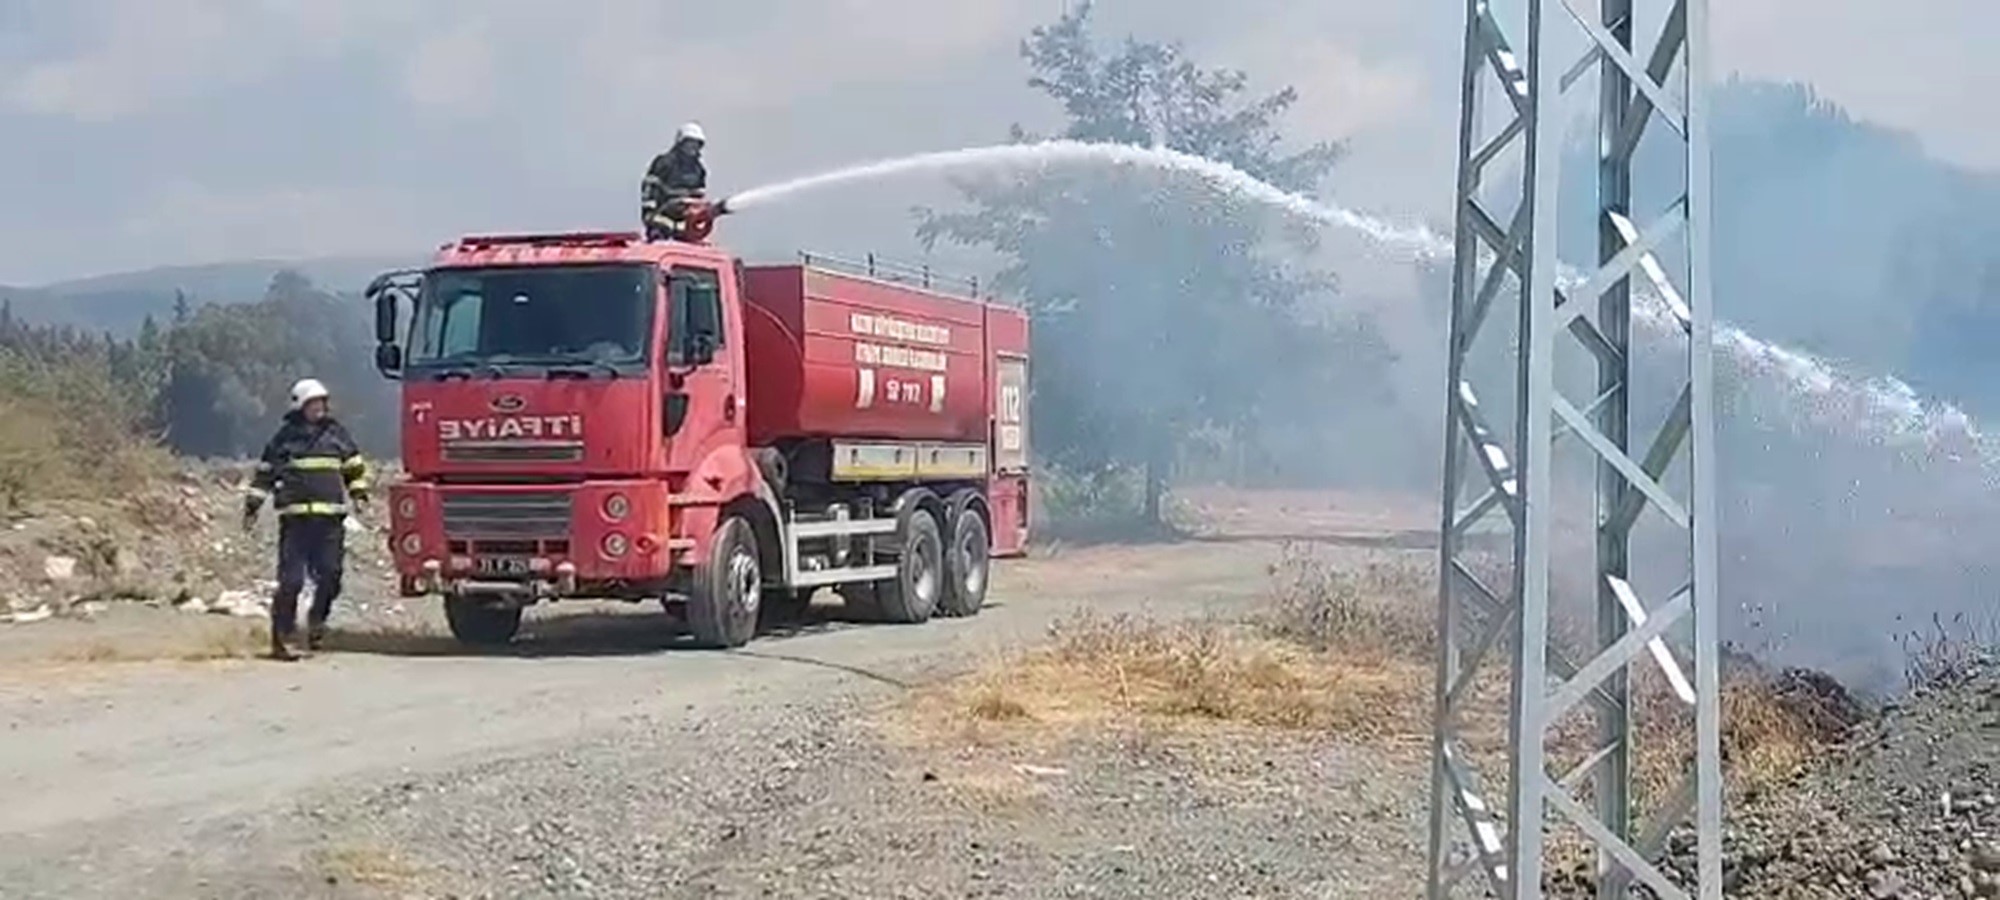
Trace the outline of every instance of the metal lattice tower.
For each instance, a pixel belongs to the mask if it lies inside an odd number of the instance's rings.
[[[1502,0],[1467,0],[1441,542],[1438,669],[1428,896],[1542,897],[1557,852],[1577,852],[1599,898],[1627,897],[1637,882],[1661,898],[1720,898],[1722,805],[1714,478],[1707,0],[1512,0],[1513,20],[1495,12]],[[1583,144],[1573,129],[1594,122],[1595,190],[1587,202],[1558,190],[1589,181],[1561,178],[1565,144]],[[1658,797],[1635,798],[1632,772],[1641,758],[1667,760],[1680,784]],[[1557,257],[1562,224],[1578,244],[1586,209],[1595,213],[1592,265],[1571,271]],[[1671,197],[1635,198],[1633,162],[1643,143],[1649,178],[1660,167],[1679,180]],[[1660,865],[1672,831],[1693,825],[1693,883]],[[1674,727],[1635,729],[1634,694],[1641,683],[1655,688]],[[1506,696],[1506,734],[1478,709]]]

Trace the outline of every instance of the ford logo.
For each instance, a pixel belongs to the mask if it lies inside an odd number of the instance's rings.
[[[522,410],[526,404],[524,398],[517,394],[501,394],[494,397],[490,403],[490,407],[496,412],[514,412]]]

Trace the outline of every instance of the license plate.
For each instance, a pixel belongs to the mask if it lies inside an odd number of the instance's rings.
[[[518,557],[481,557],[476,560],[476,568],[481,574],[514,576],[528,574],[531,570],[530,559]]]

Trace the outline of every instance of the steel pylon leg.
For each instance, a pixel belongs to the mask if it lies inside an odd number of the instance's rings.
[[[1579,874],[1600,898],[1625,898],[1636,883],[1665,898],[1721,898],[1720,667],[1715,566],[1707,0],[1516,0],[1509,19],[1496,0],[1467,0],[1440,542],[1437,675],[1428,896],[1543,897],[1547,878]],[[1583,112],[1595,111],[1593,223],[1563,222],[1586,207],[1562,195],[1565,137]],[[1661,197],[1635,197],[1634,154],[1670,141],[1681,185]],[[1632,773],[1642,759],[1684,768],[1678,788],[1638,796]],[[1677,827],[1696,836],[1692,882],[1660,862]],[[1665,728],[1635,729],[1634,695],[1642,683],[1665,698]],[[1560,237],[1595,235],[1589,267],[1573,271],[1558,256]],[[1501,736],[1477,711],[1505,695],[1507,731]],[[1596,103],[1568,109],[1564,98],[1595,74]],[[1581,854],[1580,872],[1552,872],[1549,860],[1559,851]],[[1583,360],[1588,379],[1557,365],[1563,352]],[[1574,496],[1594,498],[1568,516],[1558,502]],[[1641,524],[1661,527],[1664,539],[1633,539]],[[1634,371],[1644,366],[1648,392],[1634,394]],[[1593,728],[1563,727],[1582,716]]]

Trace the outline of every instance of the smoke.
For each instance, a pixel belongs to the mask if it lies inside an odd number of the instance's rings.
[[[1910,384],[1891,376],[1859,374],[1827,358],[1721,326],[1718,330],[1720,516],[1725,633],[1732,642],[1784,663],[1813,665],[1870,688],[1893,688],[1905,655],[1900,638],[1925,627],[1973,628],[1993,549],[1981,535],[2000,534],[1990,502],[1996,469],[1991,441],[1952,403],[1925,400]],[[1399,225],[1272,187],[1220,163],[1158,149],[1055,141],[927,154],[863,165],[744,192],[728,201],[734,209],[749,210],[817,189],[907,174],[1140,167],[1188,175],[1226,194],[1319,226],[1332,226],[1318,251],[1345,280],[1328,315],[1348,321],[1360,343],[1383,351],[1375,377],[1301,405],[1297,415],[1246,435],[1254,447],[1206,473],[1264,484],[1414,488],[1437,483],[1449,245],[1428,228]],[[1797,241],[1798,217],[1786,209],[1789,243],[1773,242],[1764,226],[1776,213],[1752,202],[1717,217],[1715,243],[1724,249],[1716,286],[1722,307],[1767,316],[1769,308],[1809,308],[1826,266],[1870,259],[1887,268],[1879,241]],[[1800,179],[1796,158],[1827,159],[1824,128],[1787,130],[1763,111],[1718,129],[1718,196],[1749,195],[1766,179]],[[1590,500],[1595,460],[1574,444],[1558,457],[1565,560],[1587,562],[1596,512]],[[1671,360],[1648,354],[1633,360],[1634,442],[1645,441],[1672,406]],[[1507,384],[1512,324],[1501,314],[1472,362],[1483,383]],[[1844,165],[1805,174],[1827,192],[1882,176],[1880,160],[1841,160]],[[1589,363],[1575,347],[1558,364],[1558,382],[1579,407],[1596,392]],[[1687,537],[1656,518],[1642,519],[1634,540],[1647,557],[1677,558],[1672,543]],[[1655,294],[1636,309],[1635,324],[1655,335],[1681,327],[1672,298]],[[1103,232],[1090,252],[1117,256],[1132,272],[1170,267],[1132,253],[1145,242]],[[1654,569],[1643,562],[1633,578],[1643,597],[1661,603],[1684,583],[1688,573]],[[1595,589],[1572,575],[1560,584],[1570,610],[1588,609]],[[1166,210],[1160,196],[1133,198],[1153,215],[1208,216],[1212,210]],[[1515,418],[1504,397],[1492,397],[1487,415],[1505,433]],[[1141,345],[1092,349],[1135,364],[1149,350]],[[1768,272],[1790,266],[1814,273],[1792,286]],[[1274,354],[1240,361],[1246,367],[1297,365]],[[1731,137],[1753,142],[1764,154],[1732,154]],[[1794,155],[1768,150],[1787,141],[1801,142]],[[1893,303],[1877,294],[1845,303]]]

